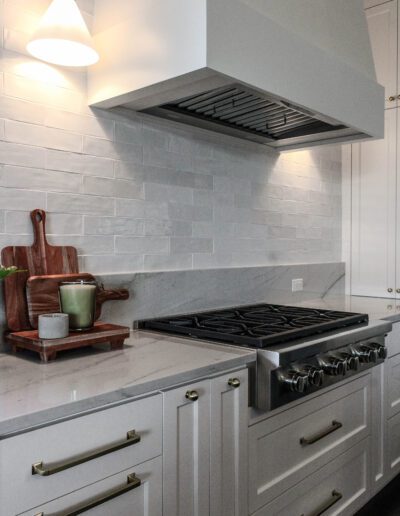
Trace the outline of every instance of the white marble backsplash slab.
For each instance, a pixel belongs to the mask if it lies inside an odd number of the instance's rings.
[[[97,280],[110,288],[128,288],[130,292],[130,299],[126,301],[112,301],[103,305],[102,320],[113,323],[134,327],[134,321],[168,315],[261,302],[291,304],[324,297],[328,294],[344,295],[344,286],[345,264],[340,262],[327,263],[235,268],[153,272],[121,273],[97,275]],[[291,281],[297,278],[303,278],[304,291],[291,293]],[[6,329],[3,296],[0,294],[0,332]],[[5,345],[0,342],[0,352]]]
[[[328,294],[344,294],[344,283],[345,267],[343,263],[330,263],[218,269],[156,272],[102,275],[96,277],[107,286],[128,288],[130,292],[130,299],[126,301],[106,303],[103,307],[102,320],[132,326],[134,321],[168,315],[261,302],[267,302],[289,304],[317,298],[322,298]],[[291,293],[292,279],[302,278],[304,283],[304,291]]]

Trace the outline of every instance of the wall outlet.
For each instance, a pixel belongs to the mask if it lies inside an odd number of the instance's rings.
[[[301,278],[299,279],[292,279],[292,292],[302,291],[303,289],[303,279]]]

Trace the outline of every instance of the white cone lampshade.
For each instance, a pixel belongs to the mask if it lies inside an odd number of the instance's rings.
[[[88,66],[98,61],[99,56],[93,46],[92,39],[86,24],[79,9],[74,0],[53,0],[49,7],[41,19],[40,24],[27,46],[27,49],[30,54],[37,58],[50,63],[65,66]]]

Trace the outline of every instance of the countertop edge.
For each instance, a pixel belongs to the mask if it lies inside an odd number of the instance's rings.
[[[80,417],[126,403],[133,401],[137,398],[142,398],[157,394],[164,390],[168,390],[176,386],[213,376],[219,373],[227,372],[256,362],[256,352],[250,352],[244,355],[184,372],[145,382],[81,400],[10,419],[0,423],[0,441],[25,433],[75,418]]]

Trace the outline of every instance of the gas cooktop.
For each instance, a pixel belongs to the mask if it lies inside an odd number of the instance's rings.
[[[282,343],[335,330],[368,322],[368,315],[363,314],[270,304],[258,304],[249,306],[235,307],[221,310],[167,317],[139,322],[139,327],[205,339],[227,342],[233,344],[259,348],[264,348],[273,344]]]

